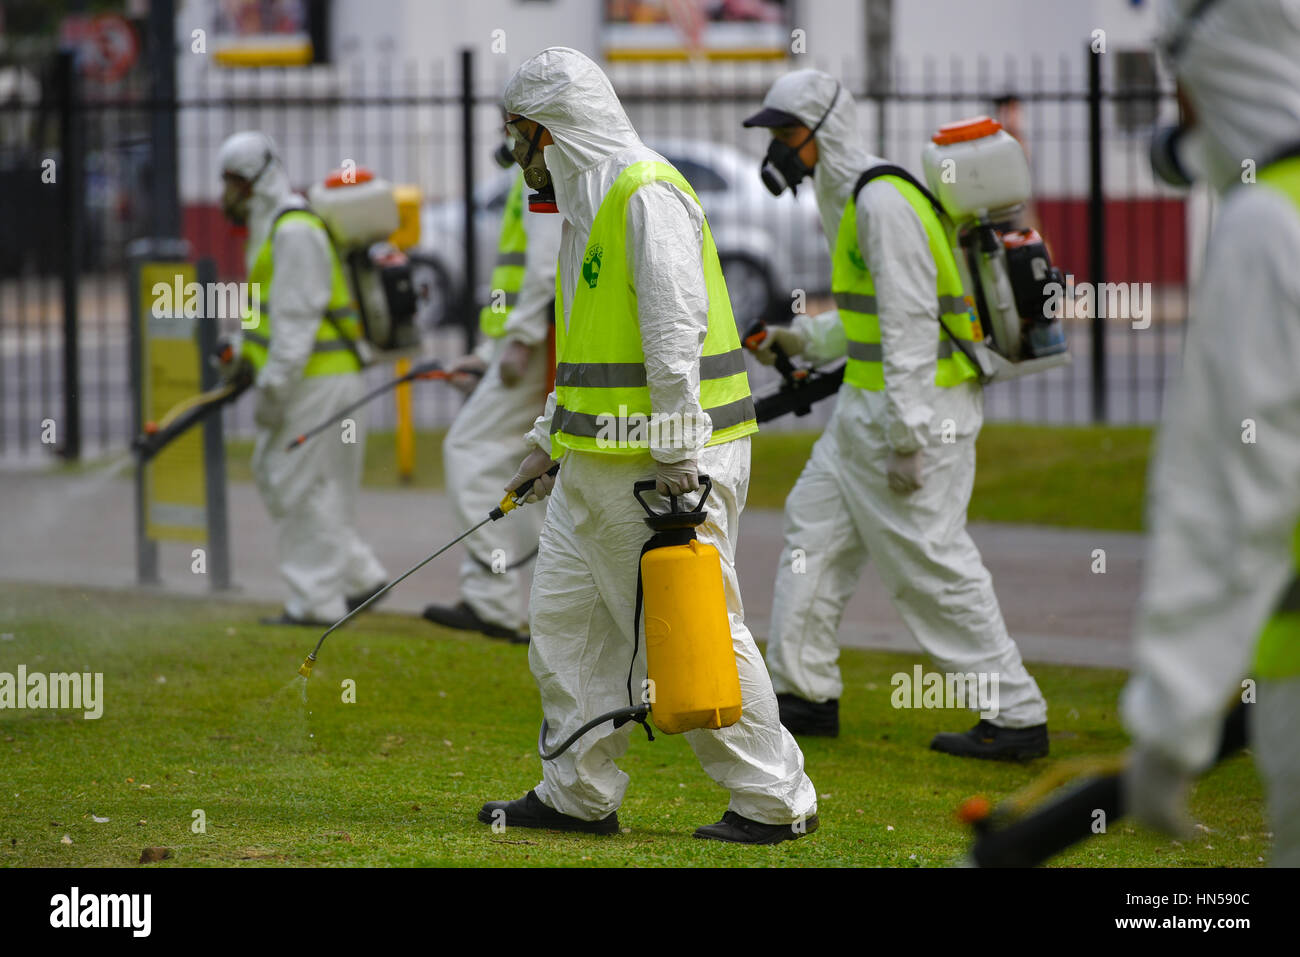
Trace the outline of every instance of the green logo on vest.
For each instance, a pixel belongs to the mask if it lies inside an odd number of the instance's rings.
[[[584,261],[582,273],[585,280],[590,288],[595,288],[598,282],[603,250],[601,244],[595,244],[588,252]]]
[[[853,244],[848,251],[848,256],[852,264],[858,269],[862,271],[867,271],[867,266],[857,246]]]

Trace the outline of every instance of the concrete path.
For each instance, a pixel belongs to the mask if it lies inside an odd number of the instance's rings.
[[[1008,625],[1026,660],[1117,667],[1128,666],[1130,634],[1139,586],[1143,538],[1137,534],[1000,525],[972,525],[970,530],[991,571]],[[101,471],[76,476],[33,472],[0,472],[0,580],[125,588],[135,586],[133,487],[130,478]],[[429,492],[365,490],[359,504],[360,525],[393,576],[405,570],[464,529],[455,528],[443,495]],[[252,484],[231,484],[229,491],[236,601],[278,602],[282,594],[275,563],[275,540]],[[766,638],[770,612],[770,591],[781,548],[782,516],[775,510],[746,511],[741,528],[740,578],[747,601],[747,621],[758,638]],[[859,591],[849,605],[841,627],[841,641],[847,646],[913,651],[917,649],[870,566]],[[448,553],[393,590],[385,610],[417,613],[429,601],[455,601],[459,558]],[[165,593],[207,594],[208,580],[191,572],[190,546],[164,543],[159,554]],[[1106,574],[1092,574],[1093,550],[1100,548],[1106,552]]]

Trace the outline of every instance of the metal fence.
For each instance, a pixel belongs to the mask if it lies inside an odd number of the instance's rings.
[[[510,177],[491,163],[500,136],[499,97],[507,76],[467,53],[459,63],[370,63],[292,70],[232,71],[180,64],[174,88],[141,74],[106,92],[77,79],[70,57],[48,56],[12,66],[36,80],[0,102],[0,156],[7,185],[0,197],[0,459],[42,459],[55,450],[71,458],[123,449],[132,432],[127,343],[126,244],[134,238],[167,234],[173,220],[197,257],[213,257],[223,278],[243,278],[241,241],[219,217],[217,151],[223,138],[238,129],[259,128],[277,139],[294,183],[305,188],[348,160],[373,169],[392,182],[417,184],[424,194],[423,236],[412,257],[417,261],[428,355],[450,360],[472,343],[477,310],[490,270],[502,192]],[[1034,216],[1062,268],[1080,280],[1152,284],[1147,324],[1084,316],[1065,322],[1075,360],[1070,367],[988,389],[987,418],[1060,423],[1155,421],[1166,378],[1177,361],[1186,311],[1189,250],[1200,227],[1183,199],[1155,188],[1142,160],[1142,126],[1172,105],[1169,91],[1109,89],[1095,56],[1081,52],[1054,64],[931,64],[896,68],[887,89],[870,90],[854,64],[815,64],[839,73],[857,100],[861,135],[875,151],[920,173],[919,151],[939,124],[1019,102],[1019,130],[1037,183]],[[828,300],[829,260],[810,196],[773,198],[761,192],[756,171],[766,137],[739,124],[761,101],[774,67],[714,64],[703,78],[686,71],[666,80],[661,67],[620,65],[612,77],[639,134],[671,157],[696,186],[720,241],[738,317],[759,307],[786,315],[801,289],[813,309]],[[429,382],[415,389],[416,422],[422,428],[448,424],[461,403],[458,394]],[[230,433],[249,434],[252,414],[246,403],[227,412]],[[371,426],[392,427],[392,404],[376,403]],[[175,158],[160,143],[174,123]],[[756,369],[756,391],[772,380]],[[367,371],[378,382],[392,367]]]

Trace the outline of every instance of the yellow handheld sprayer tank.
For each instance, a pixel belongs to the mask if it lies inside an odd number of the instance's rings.
[[[738,722],[742,711],[741,692],[723,584],[720,556],[715,546],[697,540],[694,529],[706,519],[704,504],[713,485],[707,476],[699,476],[705,490],[694,510],[678,510],[676,496],[670,496],[670,511],[655,513],[645,502],[641,494],[654,489],[654,481],[637,482],[633,493],[647,513],[646,523],[655,533],[642,551],[640,565],[646,639],[647,684],[645,689],[655,726],[666,733],[679,733],[701,728],[719,729]]]

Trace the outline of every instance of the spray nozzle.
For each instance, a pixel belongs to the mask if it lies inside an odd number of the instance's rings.
[[[315,655],[314,652],[306,658],[298,670],[299,674],[305,678],[309,678],[315,661]]]

